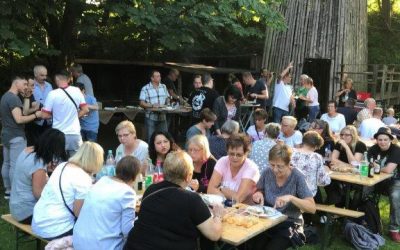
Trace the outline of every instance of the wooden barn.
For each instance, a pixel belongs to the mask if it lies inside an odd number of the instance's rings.
[[[287,29],[280,31],[267,29],[262,66],[278,73],[292,60],[294,63],[292,84],[297,88],[299,76],[304,73],[312,77],[319,92],[321,107],[324,107],[327,102],[340,87],[341,73],[340,75],[342,65],[346,65],[346,71],[357,72],[366,71],[367,63],[367,0],[304,0],[300,1],[288,0],[283,2],[280,7],[287,23]],[[362,90],[366,85],[354,86],[358,90]],[[356,75],[351,78],[366,78],[362,75]],[[353,79],[357,82],[367,81],[365,79]]]

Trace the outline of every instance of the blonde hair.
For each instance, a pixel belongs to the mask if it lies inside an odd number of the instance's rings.
[[[390,116],[394,116],[394,114],[395,112],[393,108],[389,108],[386,110],[386,114]]]
[[[297,124],[297,119],[295,117],[291,116],[283,116],[282,119],[282,121],[285,119],[289,121],[290,121],[290,124],[291,122],[293,128],[295,128]]]
[[[187,142],[188,147],[192,144],[202,149],[203,154],[202,156],[203,162],[211,157],[210,147],[209,149],[209,143],[207,137],[203,135],[195,135],[189,139],[188,144]]]
[[[116,126],[115,131],[115,133],[118,134],[118,132],[122,129],[127,129],[128,131],[136,136],[136,130],[134,125],[131,121],[127,120],[121,122]]]
[[[90,142],[86,141],[82,145],[74,155],[70,158],[69,158],[68,162],[72,163],[78,166],[84,170],[86,172],[90,174],[94,174],[100,171],[104,161],[104,151],[102,147],[98,144],[94,142]]]
[[[163,165],[164,173],[164,178],[168,181],[176,184],[180,184],[181,182],[186,180],[188,176],[193,175],[193,171],[194,169],[191,157],[185,152],[180,150],[178,151],[174,151],[169,153],[166,158]]]
[[[350,144],[352,151],[354,152],[356,145],[359,140],[359,138],[357,130],[355,126],[351,125],[348,125],[342,129],[341,132],[342,133],[344,133],[345,130],[349,131],[352,136],[352,140]]]

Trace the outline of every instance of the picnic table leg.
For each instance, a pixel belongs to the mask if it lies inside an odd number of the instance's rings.
[[[346,191],[345,204],[345,208],[349,209],[347,208],[349,208],[350,198],[350,185],[346,184],[346,188],[345,186]]]
[[[41,248],[41,240],[37,239],[36,240],[36,250],[40,250]]]

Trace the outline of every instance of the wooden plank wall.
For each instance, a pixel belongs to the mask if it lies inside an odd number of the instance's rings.
[[[346,64],[346,71],[367,71],[367,0],[304,0],[300,1],[292,0],[287,0],[280,6],[280,10],[286,19],[287,25],[287,29],[279,32],[267,28],[266,33],[264,52],[262,65],[275,72],[280,72],[290,61],[294,61],[293,78],[293,84],[296,85],[303,68],[304,58],[332,59],[331,69],[330,82],[326,83],[318,83],[324,85],[329,86],[331,97],[340,87],[340,80],[341,64]],[[362,75],[357,77],[356,81],[367,81],[366,76]],[[365,79],[357,79],[361,77]]]

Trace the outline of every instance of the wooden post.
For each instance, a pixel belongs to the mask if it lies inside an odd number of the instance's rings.
[[[387,94],[388,92],[387,98],[387,102],[385,102],[386,106],[390,106],[390,104],[392,100],[392,91],[394,75],[393,72],[394,74],[394,66],[392,69],[388,70],[389,81],[388,82],[388,89]]]
[[[383,65],[382,77],[381,82],[381,88],[380,97],[381,101],[384,101],[385,97],[386,85],[387,69],[388,69],[387,65]]]
[[[372,83],[373,83],[372,88],[372,97],[375,98],[376,98],[377,91],[378,79],[378,65],[374,64],[373,66],[373,70]]]

